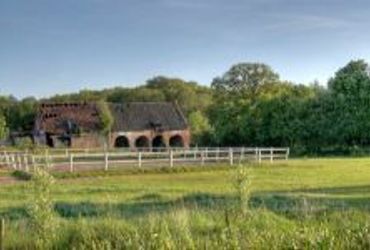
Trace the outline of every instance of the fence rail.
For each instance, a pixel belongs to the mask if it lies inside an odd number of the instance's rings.
[[[268,161],[272,163],[276,160],[288,160],[290,151],[289,148],[248,148],[240,147],[238,148],[170,148],[172,149],[158,148],[144,149],[137,151],[120,151],[116,150],[108,151],[89,150],[79,151],[68,150],[61,153],[55,150],[36,153],[7,151],[0,152],[0,166],[11,168],[17,170],[31,171],[40,166],[46,166],[53,171],[67,171],[71,172],[78,171],[103,169],[107,171],[111,169],[116,169],[126,167],[132,167],[141,168],[145,166],[165,166],[174,167],[177,165],[196,164],[202,166],[208,163],[226,162],[230,165],[238,164],[246,162],[255,162],[260,163],[263,161]]]

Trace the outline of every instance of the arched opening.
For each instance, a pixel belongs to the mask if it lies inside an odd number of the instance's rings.
[[[172,147],[184,147],[184,144],[183,139],[180,135],[176,135],[171,137],[169,143],[171,148]]]
[[[65,147],[71,147],[72,145],[72,140],[70,136],[64,135],[60,137],[59,136],[58,140],[60,144],[60,146]]]
[[[166,144],[165,144],[162,136],[157,136],[153,139],[152,144],[152,146],[153,148],[157,148],[166,147]]]
[[[115,141],[114,146],[114,147],[121,148],[129,147],[129,141],[127,137],[125,136],[118,136]]]
[[[136,149],[137,148],[149,148],[150,144],[149,146],[149,139],[145,136],[141,136],[137,138],[135,142]]]
[[[52,134],[46,133],[46,144],[50,147],[54,147],[54,141],[51,135]]]

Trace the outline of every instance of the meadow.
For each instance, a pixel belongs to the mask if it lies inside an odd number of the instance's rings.
[[[5,245],[6,249],[30,249],[41,248],[64,249],[370,249],[370,158],[331,158],[305,159],[301,158],[272,164],[234,166],[220,165],[189,168],[165,169],[142,172],[137,171],[95,172],[76,174],[55,174],[53,183],[50,188],[50,196],[52,200],[53,218],[47,219],[55,235],[46,246],[34,244],[38,235],[32,232],[27,207],[33,203],[34,195],[30,186],[31,181],[20,181],[0,184],[0,217],[6,218],[6,230]],[[6,177],[11,174],[3,171],[0,176]]]

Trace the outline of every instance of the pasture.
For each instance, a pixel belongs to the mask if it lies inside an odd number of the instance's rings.
[[[52,241],[53,248],[60,249],[72,246],[78,249],[138,249],[246,249],[282,249],[343,249],[370,248],[370,158],[324,158],[320,159],[297,159],[259,165],[243,165],[247,172],[247,183],[248,207],[245,213],[238,208],[238,191],[235,170],[238,166],[219,165],[190,168],[179,168],[142,172],[126,172],[118,171],[107,173],[97,171],[78,174],[55,174],[55,182],[52,186],[51,193],[56,218],[58,237]],[[27,204],[32,202],[28,181],[4,182],[0,185],[0,217],[6,218],[7,227],[5,241],[6,248],[33,248],[33,237],[28,227]],[[1,172],[0,177],[6,180],[11,173]]]

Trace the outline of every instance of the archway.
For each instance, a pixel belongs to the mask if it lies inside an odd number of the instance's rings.
[[[121,148],[129,147],[129,141],[127,137],[125,136],[118,136],[115,141],[114,146],[114,147]]]
[[[65,135],[63,136],[61,136],[57,138],[57,140],[60,144],[60,146],[67,147],[71,147],[72,145],[72,141],[71,136]]]
[[[149,143],[149,139],[145,136],[141,136],[137,138],[135,142],[136,149],[137,148],[149,148],[150,144]]]
[[[166,145],[162,136],[157,136],[153,139],[152,144],[152,146],[153,148],[157,148],[166,147]]]
[[[184,145],[183,138],[179,135],[174,135],[176,136],[172,136],[169,141],[170,147],[184,147]]]
[[[51,135],[52,134],[46,133],[46,142],[47,146],[52,147],[54,147],[54,141]]]

